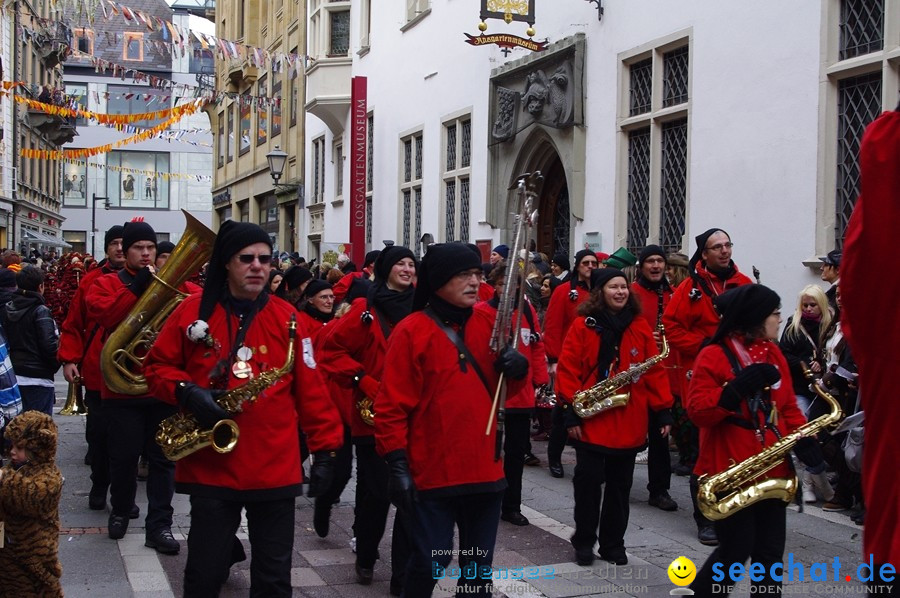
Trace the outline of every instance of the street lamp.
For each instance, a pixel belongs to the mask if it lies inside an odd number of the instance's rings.
[[[302,209],[303,206],[303,184],[282,184],[278,182],[282,176],[289,155],[281,149],[277,144],[275,148],[266,155],[270,174],[273,180],[273,186],[286,192],[296,191],[298,200]]]
[[[96,256],[96,248],[95,244],[96,230],[96,201],[105,201],[105,205],[104,209],[109,210],[110,204],[108,197],[100,197],[96,196],[96,193],[92,193],[92,218],[91,241],[91,255]]]

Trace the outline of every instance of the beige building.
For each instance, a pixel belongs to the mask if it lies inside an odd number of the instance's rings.
[[[226,99],[207,106],[214,136],[213,224],[216,228],[227,219],[257,223],[269,233],[278,251],[302,251],[296,246],[298,207],[302,201],[304,121],[303,102],[305,91],[302,62],[292,64],[287,60],[267,60],[264,67],[257,66],[249,59],[216,60],[215,89],[228,92]],[[216,34],[219,38],[266,50],[271,57],[298,56],[306,52],[306,3],[281,0],[218,0],[216,4]],[[289,155],[277,189],[270,174],[266,157],[277,145]]]

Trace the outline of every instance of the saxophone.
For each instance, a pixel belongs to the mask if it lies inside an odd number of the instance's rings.
[[[360,416],[364,423],[370,426],[374,426],[374,419],[373,400],[367,396],[364,395],[362,399],[356,402],[355,406],[358,411]]]
[[[193,453],[207,446],[211,446],[216,452],[224,454],[232,451],[238,442],[239,428],[232,419],[222,419],[209,430],[200,429],[200,423],[191,413],[178,413],[167,418],[161,422],[155,438],[163,453],[169,460],[176,461]],[[254,402],[261,392],[278,381],[293,368],[295,351],[296,318],[293,314],[288,325],[289,341],[285,363],[279,368],[267,370],[245,384],[227,391],[215,399],[218,405],[231,415],[241,413],[245,402]]]
[[[576,414],[583,419],[590,418],[610,409],[626,406],[630,399],[630,392],[618,393],[617,391],[624,386],[631,383],[638,377],[668,357],[670,351],[665,335],[661,334],[660,339],[662,352],[642,362],[632,365],[627,369],[603,380],[591,387],[575,393],[572,406]]]
[[[756,479],[782,463],[801,437],[813,437],[820,432],[836,425],[843,415],[841,408],[837,400],[822,387],[818,380],[809,385],[815,393],[828,403],[831,408],[830,412],[801,426],[759,453],[716,474],[699,477],[698,507],[706,518],[714,521],[724,519],[738,511],[761,500],[777,498],[789,503],[793,500],[798,487],[796,476],[788,479],[774,478]]]

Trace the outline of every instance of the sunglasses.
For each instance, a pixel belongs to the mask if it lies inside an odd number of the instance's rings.
[[[252,264],[254,260],[258,259],[259,263],[265,265],[271,263],[273,256],[272,254],[239,254],[237,257],[241,263],[246,264]]]

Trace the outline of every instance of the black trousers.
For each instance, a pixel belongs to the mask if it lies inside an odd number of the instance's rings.
[[[242,508],[246,508],[251,554],[251,597],[270,598],[292,596],[291,571],[294,531],[295,501],[293,497],[268,501],[246,502],[191,496],[191,524],[188,540],[188,555],[184,579],[184,598],[216,598],[228,575],[234,556],[235,534],[240,524]]]
[[[402,597],[407,598],[426,598],[431,596],[434,587],[452,558],[454,524],[459,530],[459,564],[461,568],[472,567],[490,567],[492,563],[503,492],[493,492],[433,499],[419,499],[414,503],[412,524],[414,543]],[[491,579],[467,579],[461,574],[457,583],[457,596],[477,596],[490,597],[492,593]]]
[[[780,595],[782,583],[771,578],[769,574],[773,564],[782,562],[786,536],[786,503],[777,499],[767,499],[740,510],[726,518],[715,522],[719,544],[703,565],[691,586],[697,597],[724,595],[720,592],[713,593],[713,585],[728,586],[733,585],[726,573],[733,562],[745,564],[748,559],[753,563],[760,563],[765,567],[764,579],[755,582],[746,577],[742,582],[748,582],[751,586],[751,595]],[[722,563],[726,576],[722,582],[714,582],[712,566],[716,563]]]
[[[668,442],[668,437],[661,436],[659,431],[661,427],[658,415],[650,410],[648,421],[648,481],[647,488],[651,497],[658,495],[669,490],[672,470]]]
[[[599,552],[602,557],[625,556],[624,537],[629,517],[629,495],[633,481],[635,453],[607,454],[576,446],[576,463],[573,479],[575,506],[574,515],[576,530],[571,542],[575,548],[592,548],[595,542],[599,542]]]
[[[174,492],[174,474],[175,464],[166,458],[155,441],[155,436],[161,421],[176,412],[176,408],[160,401],[154,401],[136,405],[116,405],[117,399],[103,401],[102,410],[107,414],[110,484],[110,496],[113,514],[127,517],[135,503],[137,484],[137,461],[145,448],[149,464],[149,474],[146,484],[148,507],[146,519],[146,530],[148,534],[171,526],[173,511],[171,503]]]
[[[341,495],[352,476],[352,445],[351,441],[350,428],[346,426],[344,428],[344,443],[341,448],[337,451],[336,458],[334,465],[334,476],[328,489],[321,495],[314,500],[317,502],[322,501],[330,507]],[[303,458],[303,454],[301,450],[301,461]]]
[[[508,486],[503,496],[502,507],[502,512],[519,512],[521,508],[522,482],[525,454],[530,448],[530,431],[531,415],[527,412],[505,413],[504,459],[503,466]]]
[[[561,463],[561,457],[567,441],[568,433],[564,421],[564,411],[559,405],[555,405],[552,411],[552,426],[550,431],[547,451],[549,464],[556,464]]]
[[[107,413],[103,408],[103,404],[100,398],[100,392],[96,390],[84,390],[84,402],[88,412],[86,419],[86,433],[88,445],[88,451],[91,457],[91,476],[92,486],[90,494],[96,497],[101,497],[105,500],[110,484],[109,461],[109,426]]]
[[[692,502],[693,512],[692,514],[699,531],[703,527],[711,526],[714,522],[706,518],[699,509],[697,498],[699,487],[698,476],[692,473],[689,479],[689,485]]]
[[[386,462],[377,454],[374,444],[363,443],[356,446],[358,476],[355,531],[357,539],[357,563],[364,568],[373,568],[377,558],[379,545],[385,531],[387,516],[391,505],[388,490],[390,471]],[[411,549],[410,527],[405,513],[398,511],[395,517],[392,535],[392,580],[401,586],[404,584],[405,572]]]

